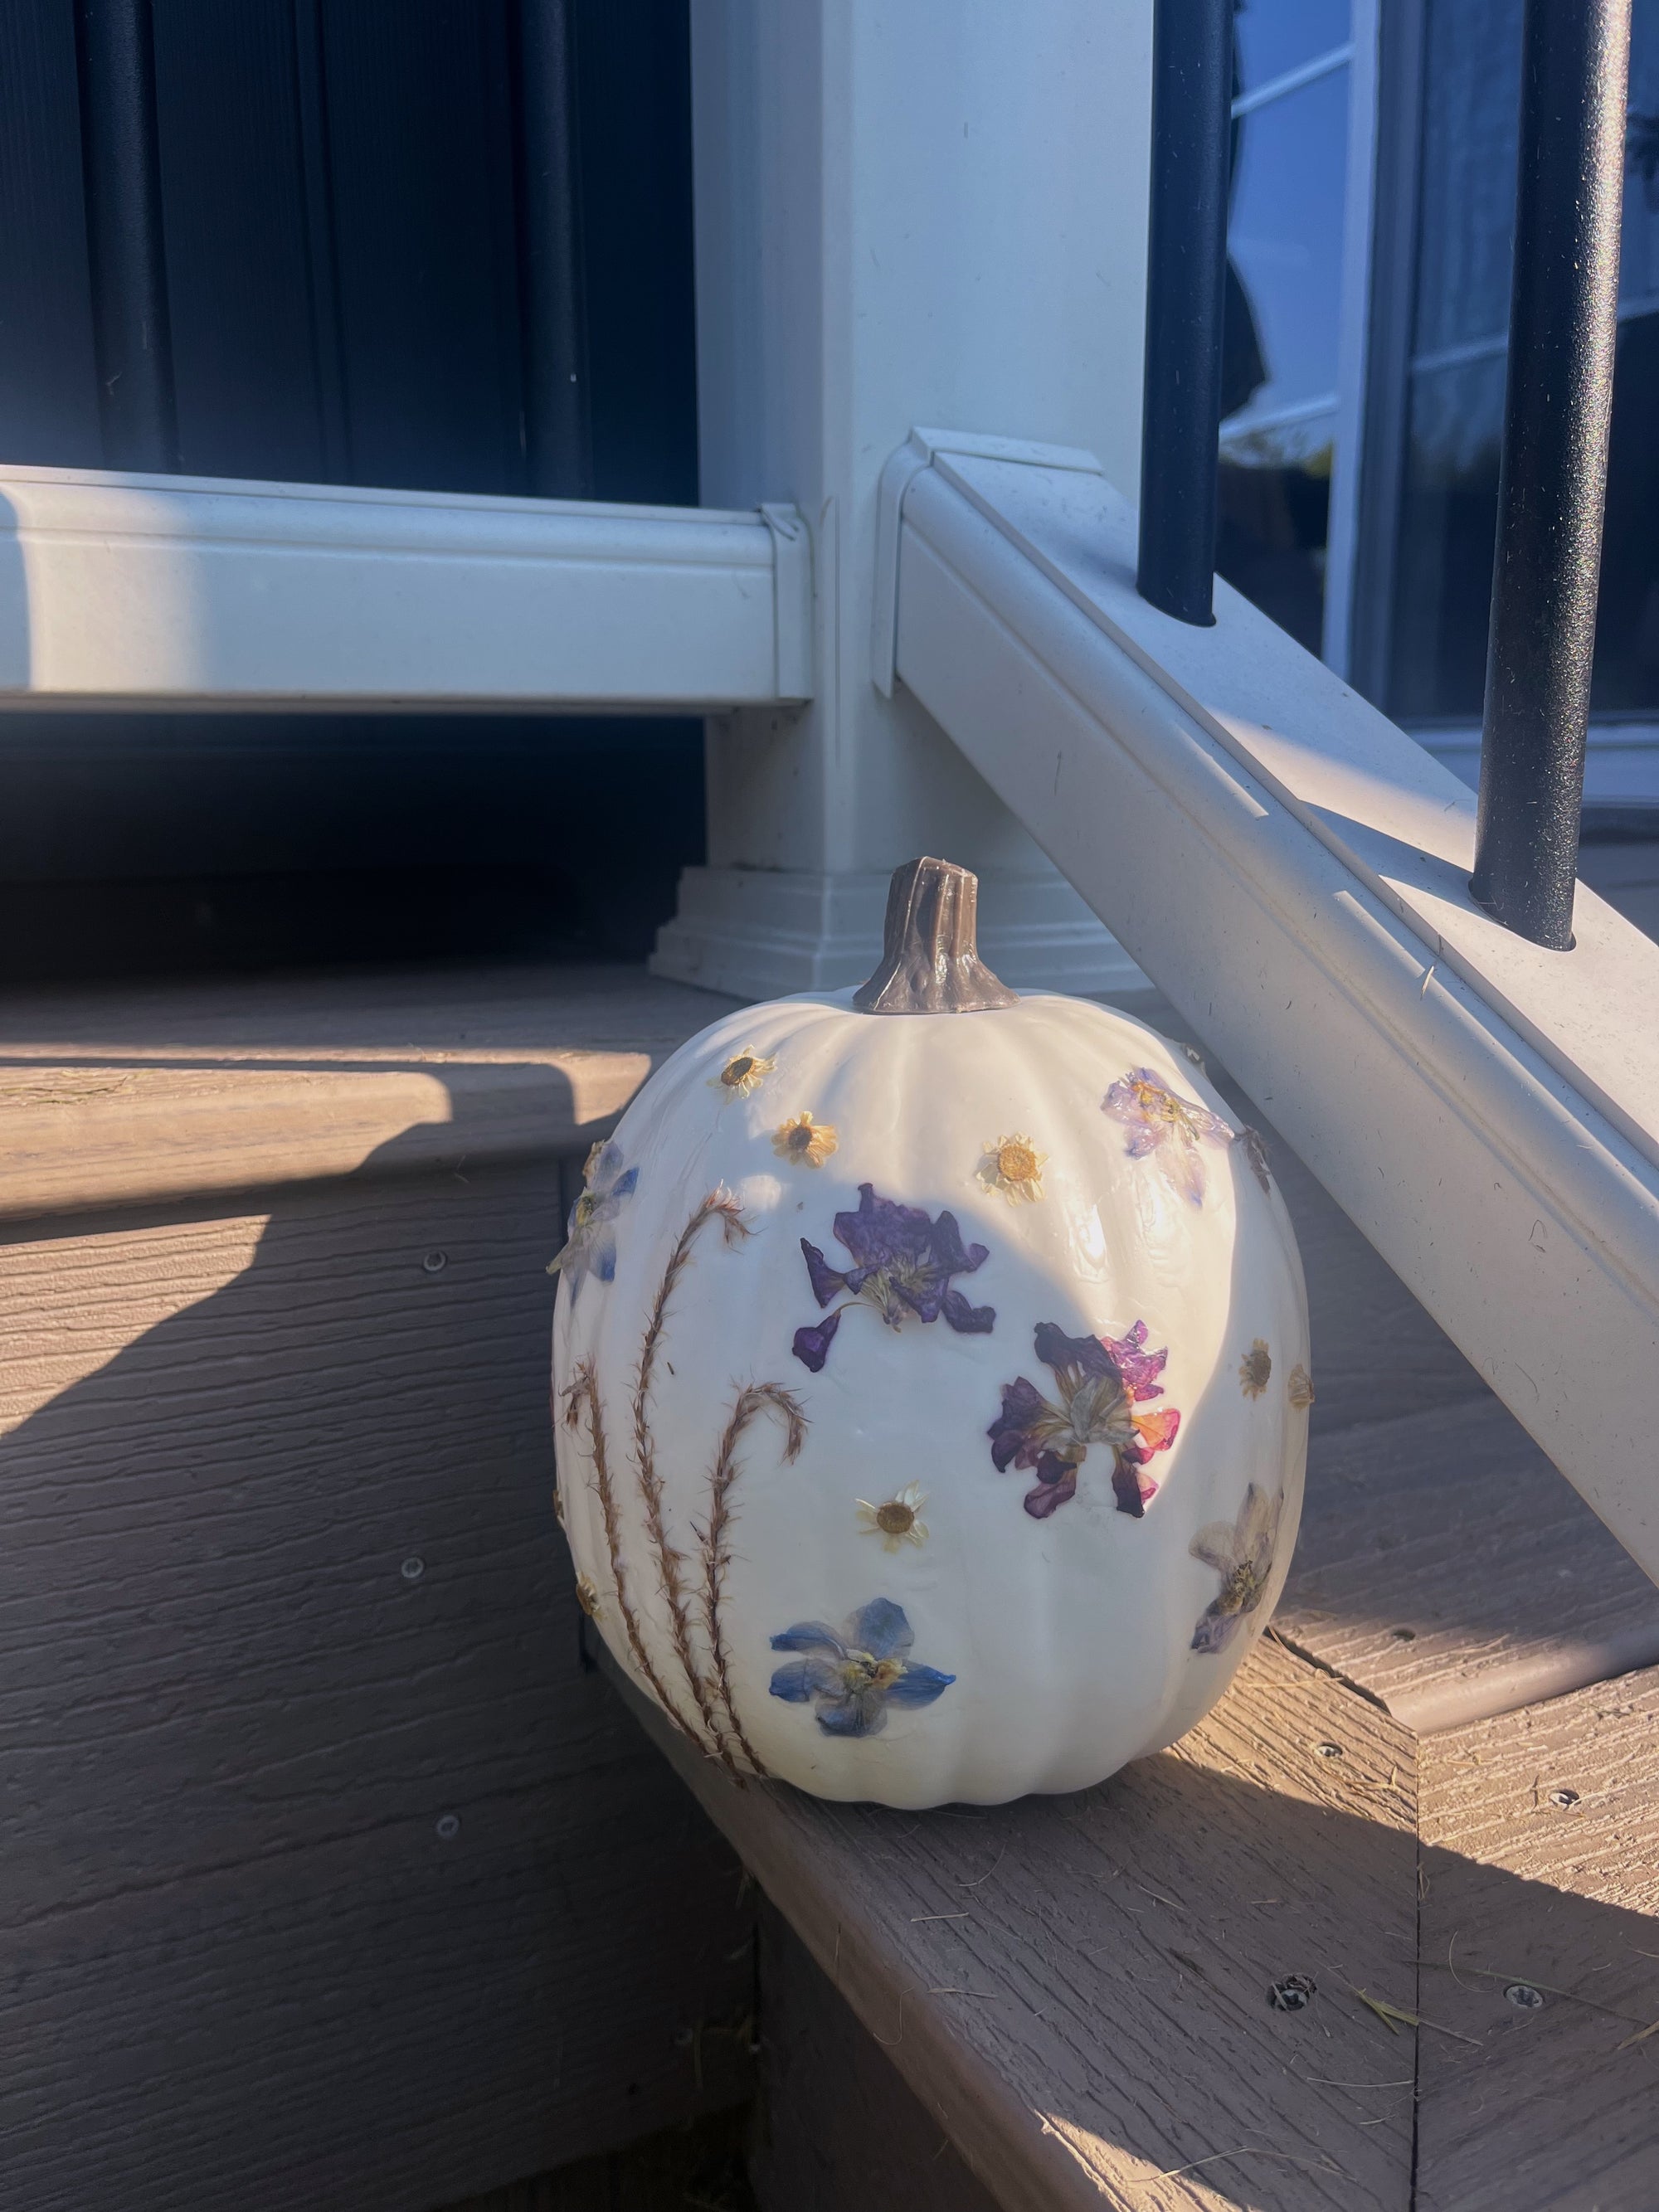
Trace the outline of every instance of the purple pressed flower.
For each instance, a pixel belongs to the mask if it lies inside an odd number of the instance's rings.
[[[1129,1126],[1133,1131],[1127,1149],[1129,1157],[1139,1158],[1158,1152],[1171,1180],[1193,1205],[1202,1205],[1206,1175],[1200,1149],[1200,1139],[1231,1145],[1236,1133],[1226,1122],[1202,1105],[1175,1094],[1153,1071],[1144,1067],[1130,1072],[1110,1086],[1102,1102],[1103,1111]]]
[[[941,1317],[958,1334],[989,1334],[996,1318],[993,1307],[975,1307],[951,1282],[954,1275],[976,1271],[988,1256],[987,1247],[963,1243],[957,1222],[948,1210],[933,1220],[925,1211],[882,1198],[866,1183],[860,1185],[860,1208],[835,1215],[834,1233],[851,1256],[853,1266],[840,1271],[830,1265],[821,1249],[803,1237],[801,1246],[813,1295],[822,1309],[843,1300],[821,1323],[795,1332],[794,1354],[814,1372],[821,1370],[842,1313],[860,1301],[874,1307],[889,1327],[898,1329],[909,1314],[928,1324]]]
[[[614,1279],[617,1254],[615,1220],[623,1201],[633,1194],[638,1182],[638,1167],[626,1167],[621,1148],[612,1140],[593,1146],[585,1166],[585,1188],[570,1211],[566,1244],[549,1265],[548,1273],[562,1273],[573,1307],[584,1279],[590,1273],[606,1283]]]
[[[1137,1405],[1164,1395],[1159,1377],[1167,1361],[1168,1350],[1146,1351],[1146,1324],[1138,1321],[1123,1338],[1068,1335],[1052,1322],[1038,1324],[1033,1335],[1036,1355],[1054,1371],[1059,1402],[1051,1401],[1024,1376],[1003,1386],[1001,1409],[988,1431],[994,1464],[1001,1472],[1012,1466],[1035,1472],[1037,1482],[1024,1500],[1026,1511],[1037,1519],[1048,1518],[1076,1493],[1079,1471],[1092,1446],[1102,1445],[1111,1456],[1113,1490],[1119,1510],[1140,1518],[1158,1486],[1142,1473],[1148,1459],[1173,1444],[1182,1416],[1174,1408],[1139,1413]]]
[[[1264,1598],[1272,1571],[1283,1502],[1282,1492],[1273,1498],[1251,1482],[1235,1523],[1208,1524],[1191,1540],[1190,1554],[1214,1568],[1223,1577],[1221,1590],[1200,1618],[1191,1641],[1191,1650],[1210,1655],[1224,1650]]]
[[[957,1678],[908,1660],[915,1636],[902,1607],[879,1597],[866,1604],[837,1630],[820,1622],[799,1623],[770,1639],[773,1650],[805,1655],[775,1670],[769,1692],[787,1703],[814,1703],[817,1724],[826,1735],[852,1737],[871,1736],[884,1729],[889,1706],[919,1707],[933,1703]]]

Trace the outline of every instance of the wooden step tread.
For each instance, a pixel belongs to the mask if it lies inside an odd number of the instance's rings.
[[[655,1065],[735,1001],[649,976],[640,968],[592,965],[356,973],[70,994],[14,995],[0,1005],[0,1219],[375,1173],[578,1150],[610,1125]]]
[[[1659,1592],[1499,1402],[1491,1395],[1313,1437],[1306,1502],[1290,1579],[1274,1619],[1276,1632],[1378,1699],[1417,1733],[1426,1734],[1508,1712],[1659,1661]]]
[[[611,1674],[869,2035],[868,2069],[890,2062],[988,2201],[1011,2212],[1075,2207],[1391,2208],[1391,2212],[1651,2212],[1659,2152],[1659,1678],[1655,1669],[1426,1740],[1269,1637],[1209,1720],[1176,1747],[1079,1796],[914,1814],[817,1802],[777,1783],[734,1788]],[[1315,1985],[1302,2010],[1279,2011],[1269,1993],[1292,1974]]]
[[[1011,2212],[1097,2212],[1103,2201],[1164,2211],[1259,2203],[1281,2212],[1403,2212],[1410,2193],[1411,2098],[1359,2098],[1340,2084],[1404,2073],[1399,2041],[1354,1993],[1359,1988],[1408,2009],[1414,1985],[1416,1876],[1414,1745],[1400,1724],[1303,1662],[1264,1642],[1221,1708],[1179,1746],[1080,1796],[915,1814],[813,1801],[779,1784],[734,1787],[613,1678],[787,1919],[996,2202]],[[1269,1991],[1292,1974],[1309,1977],[1318,1994],[1304,2012],[1275,2010]]]

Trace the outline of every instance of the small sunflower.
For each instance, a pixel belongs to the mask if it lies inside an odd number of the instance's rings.
[[[749,1096],[767,1075],[775,1071],[776,1059],[764,1057],[745,1049],[730,1058],[709,1085],[726,1097],[744,1097]]]
[[[1249,1398],[1256,1399],[1263,1394],[1271,1377],[1272,1362],[1268,1346],[1264,1340],[1257,1339],[1241,1361],[1238,1370],[1243,1390]]]
[[[817,1168],[838,1148],[837,1133],[832,1126],[816,1124],[809,1109],[776,1127],[772,1139],[774,1152],[781,1158],[795,1164]]]
[[[896,1553],[901,1544],[907,1542],[920,1548],[927,1540],[929,1530],[918,1516],[921,1507],[926,1503],[926,1492],[914,1481],[880,1505],[860,1499],[856,1501],[856,1511],[861,1531],[881,1536],[884,1551]]]
[[[583,1571],[577,1576],[576,1590],[578,1601],[583,1613],[590,1618],[598,1620],[600,1610],[599,1594],[597,1586],[591,1577]]]
[[[975,1174],[987,1191],[1000,1191],[1011,1205],[1037,1200],[1042,1194],[1041,1176],[1048,1155],[1039,1152],[1030,1139],[1015,1133],[985,1144]]]
[[[1298,1410],[1306,1410],[1315,1403],[1316,1394],[1310,1373],[1304,1364],[1297,1363],[1291,1370],[1287,1384],[1287,1395],[1291,1406]]]

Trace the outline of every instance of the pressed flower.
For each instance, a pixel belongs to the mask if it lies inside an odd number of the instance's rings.
[[[994,1463],[1000,1472],[1012,1466],[1034,1471],[1037,1481],[1023,1502],[1029,1515],[1043,1520],[1075,1495],[1079,1469],[1093,1447],[1102,1447],[1111,1461],[1111,1483],[1118,1510],[1140,1518],[1158,1486],[1143,1473],[1148,1459],[1173,1444],[1182,1416],[1172,1407],[1142,1413],[1139,1406],[1164,1394],[1158,1378],[1167,1361],[1168,1351],[1146,1352],[1146,1323],[1138,1320],[1121,1340],[1107,1336],[1070,1337],[1052,1322],[1037,1324],[1034,1336],[1035,1354],[1054,1375],[1059,1402],[1049,1400],[1025,1376],[1003,1386],[1001,1410],[988,1431]]]
[[[590,1619],[598,1620],[600,1610],[599,1593],[594,1581],[585,1571],[578,1575],[576,1582],[576,1595],[582,1611]]]
[[[821,1308],[835,1307],[818,1323],[796,1330],[793,1347],[796,1356],[814,1373],[822,1370],[843,1315],[861,1303],[873,1308],[887,1325],[897,1330],[909,1316],[929,1324],[941,1316],[958,1334],[988,1334],[995,1319],[993,1307],[974,1307],[951,1281],[957,1274],[975,1271],[989,1255],[982,1244],[964,1245],[957,1223],[948,1210],[933,1220],[924,1211],[880,1197],[867,1182],[860,1186],[860,1208],[834,1216],[834,1234],[850,1253],[854,1264],[843,1271],[830,1267],[822,1250],[803,1237],[801,1245],[813,1294]]]
[[[1157,1153],[1177,1188],[1194,1206],[1202,1205],[1205,1189],[1205,1168],[1200,1148],[1201,1140],[1229,1145],[1236,1134],[1226,1122],[1202,1105],[1173,1093],[1154,1072],[1145,1067],[1131,1071],[1111,1085],[1102,1102],[1103,1111],[1132,1128],[1127,1153],[1136,1159]]]
[[[1048,1156],[1038,1152],[1030,1138],[1018,1134],[1000,1137],[985,1146],[975,1173],[987,1190],[1000,1192],[1010,1204],[1035,1201],[1042,1196],[1041,1173]]]
[[[912,1482],[879,1505],[862,1499],[855,1501],[857,1516],[862,1532],[880,1534],[885,1552],[896,1553],[903,1542],[920,1547],[927,1541],[930,1531],[919,1517],[920,1510],[926,1502],[926,1494],[918,1484]]]
[[[1256,1339],[1241,1360],[1238,1371],[1242,1388],[1247,1397],[1259,1399],[1266,1390],[1272,1374],[1272,1361],[1268,1346],[1263,1340]]]
[[[817,1168],[838,1149],[837,1132],[832,1126],[816,1124],[810,1110],[804,1110],[792,1120],[785,1121],[773,1132],[773,1149],[779,1157],[795,1164]]]
[[[624,1200],[632,1195],[638,1181],[639,1168],[626,1166],[621,1149],[613,1140],[598,1143],[591,1151],[585,1168],[586,1186],[568,1216],[567,1243],[547,1267],[550,1273],[562,1272],[574,1305],[583,1281],[589,1273],[607,1283],[614,1278],[617,1253],[615,1221]]]
[[[1212,1523],[1200,1530],[1189,1545],[1190,1555],[1212,1566],[1222,1577],[1222,1589],[1198,1620],[1189,1648],[1200,1652],[1216,1653],[1226,1648],[1245,1620],[1260,1607],[1271,1577],[1283,1501],[1282,1492],[1272,1497],[1251,1482],[1235,1523]]]
[[[884,1729],[889,1706],[919,1707],[932,1704],[957,1678],[908,1659],[915,1636],[902,1608],[888,1600],[877,1597],[848,1619],[839,1632],[819,1621],[799,1623],[770,1639],[773,1650],[802,1654],[773,1673],[769,1693],[788,1703],[814,1705],[818,1727],[825,1735],[849,1737],[872,1736]]]
[[[744,1097],[750,1095],[767,1076],[775,1070],[777,1060],[745,1049],[729,1059],[708,1085],[726,1097]]]
[[[1315,1403],[1316,1394],[1310,1373],[1305,1365],[1298,1362],[1291,1369],[1287,1382],[1287,1395],[1290,1404],[1297,1410],[1306,1410]]]
[[[1265,1142],[1259,1131],[1247,1126],[1239,1133],[1251,1171],[1264,1192],[1271,1192],[1272,1180]]]

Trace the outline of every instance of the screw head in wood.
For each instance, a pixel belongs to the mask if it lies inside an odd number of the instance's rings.
[[[442,1271],[447,1265],[447,1255],[441,1249],[434,1249],[426,1254],[422,1262],[422,1270],[429,1274],[435,1274]]]
[[[1267,1992],[1271,2008],[1285,2012],[1295,2012],[1305,2008],[1316,1993],[1316,1984],[1311,1978],[1302,1974],[1291,1974],[1273,1984]]]
[[[1550,1803],[1559,1808],[1566,1809],[1577,1805],[1580,1801],[1579,1792],[1569,1787],[1562,1787],[1551,1790],[1548,1795]]]
[[[402,1561],[400,1570],[402,1579],[410,1583],[416,1582],[422,1577],[425,1571],[423,1559],[416,1555],[411,1555]]]
[[[461,1824],[459,1816],[451,1812],[440,1816],[435,1824],[435,1831],[439,1838],[447,1842],[454,1839],[459,1833]]]
[[[1516,2008],[1526,2010],[1536,2010],[1543,2008],[1546,2000],[1543,1993],[1534,1986],[1522,1982],[1516,1982],[1507,1985],[1504,1993],[1507,2001]]]
[[[1314,1747],[1316,1755],[1326,1759],[1340,1759],[1346,1756],[1344,1747],[1334,1742],[1323,1741]]]

